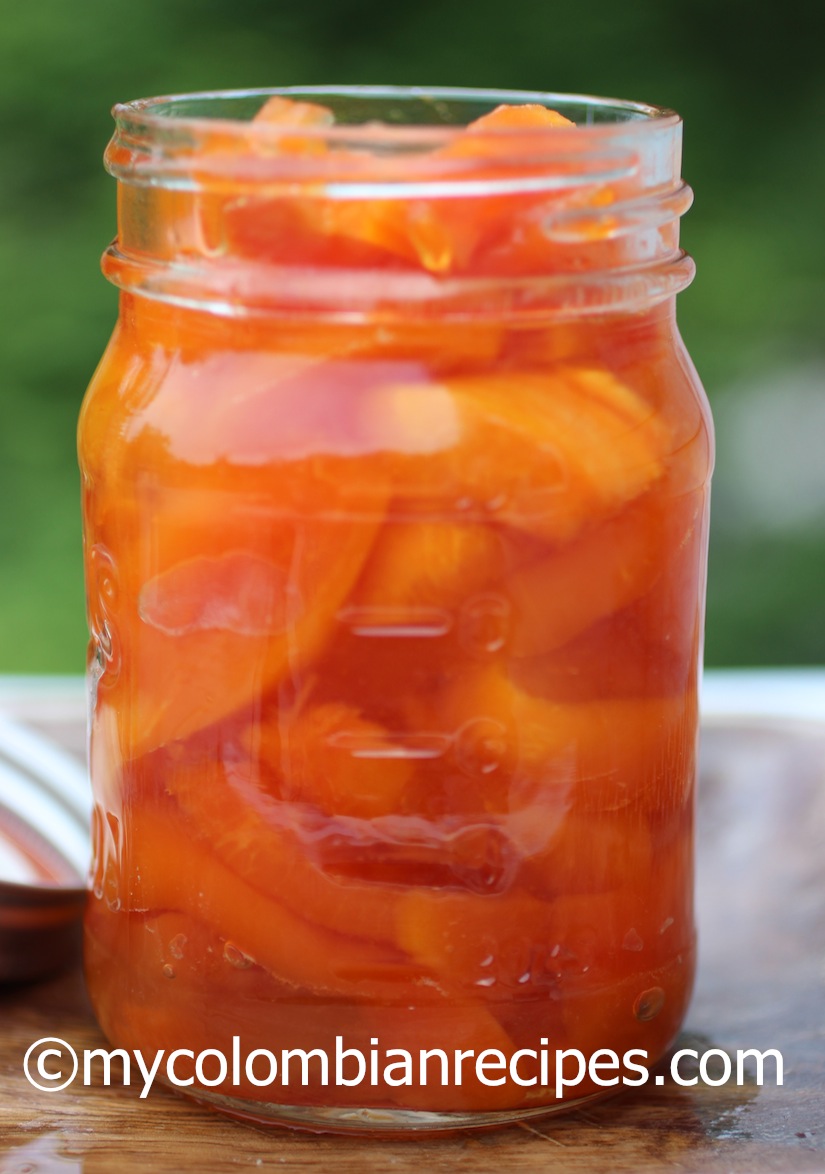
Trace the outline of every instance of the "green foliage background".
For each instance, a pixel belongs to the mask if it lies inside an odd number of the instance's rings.
[[[748,381],[772,373],[781,399],[785,370],[825,371],[822,307],[825,303],[825,77],[821,69],[823,21],[817,5],[794,0],[777,12],[738,0],[668,4],[650,0],[624,5],[598,0],[579,7],[523,0],[427,0],[390,4],[369,0],[306,0],[301,4],[246,0],[146,0],[123,6],[108,0],[43,0],[21,6],[2,0],[0,10],[0,672],[82,672],[85,639],[74,428],[80,400],[115,319],[116,299],[97,269],[99,255],[114,233],[115,189],[99,161],[111,129],[108,110],[116,100],[195,89],[318,83],[436,84],[568,90],[633,98],[677,108],[686,120],[684,173],[698,195],[682,229],[685,245],[697,260],[700,276],[680,300],[681,329],[715,406],[748,394]],[[805,522],[767,528],[735,507],[723,476],[715,500],[706,660],[714,664],[825,662],[825,498],[807,511]],[[720,469],[733,438],[720,434]],[[782,457],[793,466],[792,429]]]

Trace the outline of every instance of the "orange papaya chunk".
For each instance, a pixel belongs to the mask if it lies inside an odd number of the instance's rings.
[[[647,404],[605,370],[561,366],[547,372],[523,371],[444,378],[433,384],[391,384],[375,396],[375,410],[384,428],[421,428],[421,419],[431,419],[432,445],[426,461],[398,460],[394,489],[396,495],[434,497],[433,487],[452,486],[452,509],[457,499],[467,511],[482,510],[495,519],[554,544],[567,542],[586,526],[593,526],[648,490],[663,475],[668,436]]]
[[[364,204],[358,210],[361,240],[369,238],[404,257],[414,259],[429,273],[444,274],[465,270],[484,240],[494,236],[502,221],[518,214],[518,208],[511,200],[487,196],[422,199]],[[434,157],[446,160],[466,158],[477,163],[478,175],[472,178],[496,178],[487,161],[499,157],[503,164],[519,156],[520,146],[512,131],[539,132],[551,127],[569,127],[575,125],[556,112],[538,105],[529,104],[520,106],[501,106],[471,123],[446,145],[435,150]]]
[[[575,124],[557,111],[536,103],[526,103],[517,105],[502,104],[492,111],[468,124],[467,132],[473,132],[504,129],[540,129],[550,127],[571,127]]]
[[[117,560],[123,602],[112,622],[121,661],[118,674],[101,680],[98,691],[119,708],[123,725],[121,744],[126,757],[134,757],[201,729],[253,701],[260,691],[274,685],[319,654],[373,541],[377,523],[358,522],[343,528],[333,522],[286,522],[263,508],[256,518],[251,510],[245,527],[233,525],[233,508],[217,494],[204,493],[202,503],[185,510],[161,501],[145,546]],[[197,524],[197,514],[213,519],[204,529]],[[214,512],[225,504],[224,517]],[[163,561],[154,561],[163,549]]]
[[[511,648],[516,656],[538,656],[563,647],[595,625],[646,595],[662,574],[662,520],[664,504],[650,498],[644,498],[562,548],[515,569],[507,577],[506,590],[514,611]]]
[[[198,555],[179,563],[152,579],[141,592],[138,606],[141,618],[157,630],[171,636],[222,629],[242,635],[252,636],[283,632],[287,624],[286,569],[245,550],[234,550],[216,556]]]
[[[475,1060],[484,1050],[500,1051],[508,1062],[515,1047],[505,1027],[482,1001],[466,997],[461,999],[443,997],[440,1003],[417,1004],[411,998],[409,1006],[374,1008],[372,1036],[379,1040],[382,1049],[402,1049],[411,1055],[413,1084],[395,1089],[379,1084],[381,1097],[401,1107],[435,1112],[484,1111],[504,1110],[523,1103],[526,1090],[508,1079],[500,1086],[485,1084],[477,1078]],[[488,1070],[486,1075],[507,1076],[506,1070]],[[421,1051],[428,1053],[423,1064],[425,1080],[421,1081]],[[456,1055],[462,1052],[471,1053],[462,1061],[456,1061]],[[403,1070],[399,1066],[392,1075],[399,1077]],[[446,1065],[439,1055],[439,1051],[446,1053]]]
[[[440,615],[446,625],[451,626],[454,607],[485,587],[496,575],[501,554],[499,538],[492,528],[479,524],[462,526],[446,521],[390,522],[383,527],[352,595],[347,611],[356,610],[361,624],[387,622],[401,626],[423,621],[428,617],[436,623]]]
[[[247,1049],[268,1047],[280,1060],[282,1049],[324,1049],[331,1058],[335,1057],[335,1036],[344,1031],[347,1041],[368,1053],[372,1024],[366,1024],[366,1004],[281,982],[196,917],[180,913],[99,915],[91,910],[87,932],[87,974],[96,1012],[106,1034],[130,1049],[142,1048],[145,1056],[163,1049],[167,1055],[181,1047],[197,1054],[206,1049],[220,1049],[228,1059],[233,1053],[233,1036],[239,1037]],[[272,1090],[248,1083],[241,1068],[239,1084],[226,1092],[252,1100],[270,1100]],[[310,1081],[306,1088],[293,1076],[289,1086],[292,1101],[313,1101],[318,1089],[309,1068]],[[194,1075],[194,1061],[180,1055],[174,1069],[179,1078]],[[351,1092],[363,1096],[362,1088]]]
[[[503,196],[489,195],[413,201],[401,206],[398,219],[404,219],[407,238],[414,249],[420,264],[430,273],[465,272],[482,248],[489,248],[506,228],[520,222],[531,205],[545,203],[534,195]],[[471,123],[449,143],[433,152],[435,157],[443,159],[465,159],[475,164],[472,179],[504,179],[522,153],[540,150],[537,135],[549,128],[570,127],[574,124],[556,112],[535,104],[516,106],[502,105]],[[523,139],[517,135],[520,130],[530,137]],[[496,160],[500,167],[490,166]]]
[[[701,638],[701,609],[699,603],[704,567],[695,545],[703,538],[703,526],[684,530],[684,544],[673,558],[669,538],[661,540],[662,569],[651,589],[630,604],[585,627],[571,639],[559,644],[557,637],[567,631],[568,621],[585,617],[561,606],[560,623],[548,620],[552,583],[537,566],[523,577],[519,626],[521,637],[513,642],[520,658],[510,666],[513,679],[522,689],[563,702],[586,702],[611,697],[676,697],[695,690]],[[531,574],[543,592],[544,613],[527,595]],[[529,655],[532,642],[538,648],[547,643],[557,646]],[[667,514],[674,523],[680,507],[675,502]],[[590,595],[590,614],[599,597]],[[584,575],[581,582],[593,582]]]
[[[328,264],[373,265],[380,268],[422,268],[433,274],[448,274],[467,265],[478,245],[479,235],[477,225],[469,219],[465,208],[440,206],[446,201],[390,198],[328,200],[319,195],[304,200],[296,218],[298,228],[321,239],[316,245],[306,238],[303,243],[304,253],[316,254]],[[278,222],[271,219],[268,230],[270,235]]]
[[[556,111],[534,103],[516,105],[503,104],[468,124],[461,134],[446,146],[439,149],[439,155],[468,155],[472,157],[483,156],[488,153],[517,155],[518,147],[513,149],[514,134],[489,134],[489,132],[543,131],[550,128],[575,127],[574,123]]]
[[[514,892],[487,895],[421,888],[405,892],[398,906],[399,943],[418,964],[433,972],[440,987],[447,992],[474,992],[477,998],[495,1002],[511,998],[530,962],[533,943],[545,941],[552,918],[552,906],[525,893]]]
[[[494,232],[500,221],[513,213],[512,202],[489,197],[437,199],[421,198],[329,198],[322,192],[309,192],[299,205],[292,201],[265,200],[256,205],[247,203],[237,216],[231,212],[230,237],[246,251],[253,238],[266,250],[267,239],[283,257],[283,235],[290,217],[299,235],[316,235],[327,243],[319,248],[328,263],[382,264],[382,255],[390,262],[417,266],[437,275],[466,268],[483,238]],[[513,143],[513,131],[534,132],[574,125],[562,116],[537,105],[503,106],[470,124],[446,146],[424,155],[424,161],[468,157],[481,161],[498,156],[518,156],[518,142]],[[339,178],[370,182],[369,155],[349,149],[329,147],[310,137],[304,138],[279,138],[278,146],[288,152],[326,152],[331,163],[341,169]],[[330,126],[332,114],[322,106],[275,97],[262,108],[254,121],[275,126]],[[381,157],[376,155],[374,178],[380,177]],[[305,255],[319,251],[305,240]],[[358,246],[367,250],[359,257]],[[489,165],[478,177],[489,173]]]
[[[652,869],[651,838],[646,819],[635,812],[629,819],[623,812],[606,814],[580,813],[573,810],[557,823],[546,847],[530,856],[524,866],[525,883],[531,890],[545,896],[552,895],[598,893],[622,888],[632,876],[636,878],[640,888],[655,883]]]
[[[401,907],[401,941],[414,958],[433,972],[436,982],[455,997],[473,989],[479,999],[502,1009],[502,1018],[512,1035],[522,1008],[530,1017],[534,1033],[559,1036],[562,1016],[568,1005],[597,1013],[603,1004],[612,1000],[612,990],[621,976],[644,974],[672,959],[677,938],[659,935],[646,896],[650,878],[644,878],[645,884],[631,883],[607,892],[563,896],[542,901],[521,893],[490,896],[420,890],[410,891]],[[683,948],[689,953],[691,938],[684,926],[678,928]],[[580,1047],[590,1039],[570,1033],[569,1046]]]
[[[670,496],[669,478],[625,510],[556,553],[523,559],[507,577],[506,591],[513,606],[510,649],[519,660],[511,666],[514,679],[528,691],[561,701],[594,701],[601,697],[679,696],[694,687],[701,629],[700,589],[705,563],[698,556],[698,545],[705,535],[706,519],[704,494]]]
[[[650,636],[657,639],[665,628],[671,633],[686,628],[691,647],[696,635],[696,562],[690,563],[692,598],[685,583],[684,564],[703,532],[703,504],[700,495],[671,497],[666,479],[618,513],[583,531],[579,537],[564,548],[523,559],[507,576],[506,589],[514,609],[511,649],[517,657],[538,657],[561,650],[592,632],[592,668],[598,672],[597,661],[611,655],[609,632],[598,626],[611,619],[617,623],[622,613],[633,605]],[[667,623],[659,615],[663,607],[668,611]],[[627,663],[627,674],[634,676],[633,663]],[[580,658],[588,651],[584,644],[579,651]],[[650,618],[644,618],[647,600]]]
[[[387,447],[416,452],[431,450],[435,441],[426,432],[426,422],[403,421],[405,428],[383,435],[373,414],[379,410],[384,388],[402,381],[424,380],[430,369],[412,358],[358,357],[357,334],[349,340],[355,356],[346,356],[347,340],[338,338],[339,353],[325,354],[323,331],[314,341],[308,332],[302,338],[311,345],[304,350],[266,351],[209,348],[204,339],[202,352],[184,361],[175,354],[168,360],[161,379],[149,388],[126,438],[133,477],[150,458],[165,477],[194,481],[205,466],[225,461],[221,479],[230,484],[257,469],[263,490],[278,491],[289,503],[310,513],[329,512],[345,500],[355,506],[363,471],[358,466],[344,467],[342,463]],[[269,346],[280,342],[276,334]]]
[[[499,891],[511,883],[515,862],[510,844],[495,822],[478,815],[433,814],[417,803],[421,760],[426,764],[435,741],[449,742],[444,738],[398,734],[377,748],[383,755],[404,751],[398,775],[405,783],[395,811],[366,818],[339,813],[322,814],[316,806],[281,799],[281,793],[300,793],[302,765],[298,764],[295,781],[280,777],[267,762],[275,738],[264,747],[258,736],[271,728],[270,724],[245,736],[260,762],[239,761],[240,747],[231,741],[216,747],[191,747],[188,754],[227,759],[224,767],[169,762],[153,764],[190,823],[213,847],[219,858],[252,885],[289,906],[298,915],[333,929],[345,923],[356,934],[397,945],[395,911],[401,892],[412,886],[442,886],[486,892]],[[357,763],[352,768],[354,795],[343,803],[362,808],[371,798],[358,798]],[[280,748],[278,765],[289,775],[289,754]],[[303,790],[314,797],[323,785],[311,778]],[[411,797],[406,777],[410,764],[416,767]],[[392,777],[393,758],[385,759]],[[433,760],[436,776],[440,764]]]
[[[321,127],[332,125],[335,120],[332,111],[319,104],[292,99],[273,94],[254,115],[253,123],[273,124],[275,125]]]
[[[513,1050],[512,1040],[494,1015],[481,1002],[468,998],[455,1002],[428,986],[424,1001],[417,991],[405,990],[403,999],[367,1004],[281,983],[194,917],[174,912],[154,915],[120,914],[117,918],[91,916],[89,930],[89,978],[97,1013],[106,1033],[131,1049],[142,1048],[144,1055],[181,1048],[195,1052],[218,1048],[229,1058],[233,1053],[233,1036],[240,1036],[242,1047],[270,1048],[283,1066],[283,1052],[293,1049],[326,1051],[332,1073],[338,1035],[343,1034],[346,1048],[358,1048],[367,1058],[377,1038],[379,1050],[378,1083],[369,1089],[369,1104],[445,1111],[476,1108],[505,1108],[521,1099],[524,1091],[513,1084],[490,1088],[476,1079],[474,1057],[484,1049],[499,1049],[508,1059]],[[319,1095],[321,1068],[310,1066],[307,1086],[295,1077],[303,1071],[298,1060],[290,1069],[289,1103],[314,1103]],[[394,1086],[383,1079],[387,1064],[399,1057],[386,1054],[393,1048],[411,1053],[410,1084]],[[247,1100],[271,1100],[271,1089],[246,1082],[242,1069],[240,1084],[228,1091]],[[336,1104],[364,1105],[364,1085],[336,1089]],[[180,1056],[175,1067],[177,1077],[195,1075],[193,1059]],[[139,984],[127,975],[127,961],[144,976]],[[455,1051],[468,1052],[455,1080]],[[441,1049],[447,1055],[446,1084],[442,1083]],[[112,982],[112,973],[122,975],[123,982]],[[398,1080],[400,1066],[388,1073]],[[351,1074],[345,1058],[343,1072]]]
[[[401,951],[385,943],[357,936],[346,916],[338,918],[336,929],[328,929],[304,919],[271,894],[256,888],[220,862],[219,853],[192,836],[190,824],[175,816],[171,808],[153,809],[144,804],[131,811],[128,833],[132,848],[126,859],[139,860],[139,867],[125,867],[122,882],[124,893],[123,908],[132,912],[177,911],[200,919],[208,927],[233,944],[247,958],[265,968],[276,980],[316,991],[367,998],[396,998],[405,984],[413,982],[419,972],[410,967]],[[285,894],[295,885],[294,903],[305,903],[300,880],[287,860],[279,872],[279,885]]]
[[[361,452],[372,452],[370,439],[347,433],[347,402],[363,393],[312,381],[305,361],[229,354],[211,360],[171,366],[148,391],[148,399],[107,457],[103,440],[113,429],[101,427],[101,443],[84,470],[90,479],[105,478],[108,500],[118,502],[118,513],[97,519],[88,559],[90,583],[98,583],[93,555],[106,564],[106,593],[101,602],[122,669],[104,676],[99,689],[123,705],[123,753],[135,756],[192,733],[250,702],[255,696],[313,660],[335,625],[335,616],[359,574],[376,535],[388,495],[388,481],[378,462],[355,469]],[[179,430],[180,416],[189,414],[192,425]]]
[[[574,808],[586,812],[609,812],[633,805],[649,811],[683,805],[692,784],[695,764],[696,696],[668,698],[611,698],[583,704],[562,703],[526,692],[511,682],[500,665],[496,664],[452,685],[434,704],[438,727],[448,723],[452,729],[468,719],[494,721],[507,748],[500,777],[494,784],[504,811],[534,813],[536,820],[511,819],[510,833],[525,856],[552,848],[551,835],[561,812]]]
[[[333,818],[280,799],[275,788],[280,784],[248,759],[225,767],[206,762],[198,766],[169,763],[163,769],[168,793],[173,796],[185,818],[185,825],[196,830],[224,867],[232,870],[247,884],[288,907],[294,915],[333,931],[345,927],[353,935],[382,943],[395,944],[394,907],[398,898],[397,888],[334,875],[323,866],[326,842],[332,842],[337,859],[360,861],[372,848],[369,822],[352,817]],[[324,786],[311,780],[309,786]],[[404,780],[405,770],[397,773]]]
[[[304,221],[315,231],[325,236],[366,246],[373,250],[376,263],[380,264],[382,253],[391,261],[415,262],[420,258],[408,228],[406,206],[404,201],[389,199],[327,201],[320,198],[308,200],[304,207]]]
[[[248,727],[243,739],[252,757],[256,756],[262,767],[280,780],[278,792],[287,802],[310,804],[330,814],[365,819],[391,814],[401,806],[404,791],[413,775],[415,764],[390,732],[378,723],[365,718],[357,708],[343,701],[301,705],[297,714],[281,713],[275,708],[266,711]]]
[[[271,255],[283,260],[289,257],[290,236],[297,237],[304,258],[319,252],[312,242],[313,235],[321,238],[321,254],[327,263],[382,264],[383,255],[398,255],[410,260],[416,257],[414,248],[406,238],[397,200],[330,200],[321,189],[314,192],[310,186],[299,201],[267,197],[257,202],[247,200],[239,207],[228,206],[224,209],[230,241],[243,252],[260,257]],[[254,117],[253,124],[276,128],[304,127],[320,130],[335,124],[333,111],[318,104],[290,99],[276,95],[269,99]],[[349,149],[332,146],[320,136],[282,135],[271,145],[266,141],[254,141],[251,145],[256,152],[266,154],[274,150],[278,153],[325,156],[345,171],[351,158],[363,167],[363,158]]]

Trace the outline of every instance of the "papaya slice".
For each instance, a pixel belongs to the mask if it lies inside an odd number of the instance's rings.
[[[575,1002],[577,993],[588,993],[594,1002],[604,998],[603,983],[661,965],[680,948],[690,952],[693,925],[672,921],[663,933],[660,909],[677,906],[679,893],[672,893],[654,906],[647,898],[652,882],[650,876],[639,871],[625,878],[620,888],[582,894],[564,894],[543,901],[523,892],[491,895],[410,889],[400,906],[400,942],[417,964],[427,967],[446,991],[477,990],[479,998],[505,1002],[532,999],[564,982],[565,995]]]
[[[505,821],[455,813],[439,816],[404,811],[407,801],[399,802],[396,812],[364,819],[280,799],[275,788],[292,791],[301,787],[300,769],[295,782],[281,782],[247,759],[230,764],[238,752],[228,743],[221,750],[226,767],[209,767],[170,762],[156,764],[187,822],[212,849],[219,860],[250,885],[314,924],[334,930],[345,924],[354,934],[398,949],[398,907],[404,893],[411,888],[436,889],[443,887],[480,892],[504,892],[512,885],[518,862]],[[362,806],[367,800],[358,797],[358,767],[350,768],[354,797],[343,803]],[[310,776],[305,792],[314,796],[323,784]],[[279,766],[289,765],[281,748]],[[532,810],[523,823],[536,820]],[[420,787],[417,773],[411,784]]]
[[[335,120],[331,110],[319,104],[272,95],[257,112],[252,120],[253,124],[269,124],[277,126],[298,127],[316,127],[321,128],[332,125]],[[290,149],[287,145],[284,149]]]
[[[143,552],[154,574],[147,573],[136,553],[121,560],[121,590],[135,610],[122,606],[114,621],[122,668],[114,679],[101,678],[98,691],[122,715],[122,752],[132,759],[174,740],[182,739],[252,702],[262,688],[272,687],[317,655],[372,543],[376,523],[357,523],[343,528],[333,523],[295,523],[250,511],[245,520],[260,528],[244,542],[242,519],[233,527],[237,506],[208,493],[203,500],[205,514],[226,503],[227,514],[199,533],[192,510],[179,512],[180,523],[188,516],[192,525],[175,540],[177,509],[159,510],[149,539],[170,551],[166,564],[155,564],[151,547]]]
[[[478,997],[493,999],[506,998],[515,989],[528,961],[533,941],[545,939],[550,907],[547,903],[520,892],[486,895],[422,889],[411,889],[403,895],[398,908],[399,942],[403,949],[420,965],[432,972],[446,991],[474,990]]]
[[[585,703],[607,698],[677,697],[695,689],[700,643],[699,610],[693,601],[678,599],[678,589],[669,573],[665,573],[640,600],[587,628],[578,636],[553,651],[513,661],[510,667],[512,678],[520,688],[563,703]],[[662,624],[663,616],[676,614],[672,625]]]
[[[460,526],[446,521],[403,522],[399,521],[384,524],[347,607],[358,611],[360,624],[385,622],[401,626],[424,622],[428,615],[432,623],[437,623],[437,613],[443,613],[444,622],[452,627],[454,607],[465,602],[495,579],[501,561],[501,544],[495,530],[482,524]]]
[[[447,274],[465,271],[481,248],[500,233],[504,225],[523,215],[525,207],[537,202],[535,196],[505,197],[484,194],[470,197],[386,201],[353,206],[359,238],[375,243],[434,274]],[[533,132],[526,145],[536,148],[536,132],[545,132],[550,128],[570,127],[575,125],[556,112],[535,104],[501,106],[469,124],[447,144],[433,151],[433,159],[445,162],[467,160],[472,166],[473,178],[479,181],[507,177],[507,166],[526,146],[514,136],[516,131]],[[445,178],[453,178],[447,170]]]
[[[473,990],[492,1007],[500,1004],[511,1034],[521,1012],[529,1009],[535,1034],[558,1035],[562,1010],[566,1002],[587,994],[591,1006],[604,1000],[603,984],[614,984],[618,976],[654,965],[656,943],[650,942],[643,887],[632,882],[617,890],[540,900],[523,893],[490,896],[464,893],[409,891],[401,907],[401,942],[416,962],[430,969],[439,985],[459,999],[464,990]],[[637,948],[648,934],[647,955]],[[550,994],[560,989],[565,993],[560,1000]]]
[[[480,150],[495,151],[495,140],[488,137],[488,132],[509,131],[532,131],[575,126],[574,122],[554,110],[535,103],[525,103],[516,105],[502,104],[468,124],[463,133],[447,146],[439,150],[443,154],[477,155]],[[511,136],[502,141],[508,144]]]
[[[272,1088],[248,1082],[245,1059],[254,1049],[267,1048],[276,1056],[278,1085],[283,1078],[282,1051],[294,1048],[305,1050],[323,1049],[330,1058],[330,1080],[334,1079],[335,1036],[342,1033],[368,1052],[370,1031],[362,1005],[276,981],[269,973],[193,915],[172,912],[156,914],[119,914],[113,918],[90,917],[87,940],[88,979],[100,1023],[107,1035],[129,1049],[141,1049],[146,1057],[162,1050],[167,1057],[180,1048],[195,1053],[218,1049],[230,1064],[237,1048],[239,1056],[238,1083],[231,1085],[232,1069],[220,1092],[250,1100],[272,1100]],[[316,1102],[321,1084],[312,1080],[320,1070],[313,1058],[308,1066],[309,1084],[303,1085],[300,1061],[287,1067],[287,1084],[280,1096],[293,1102]],[[180,1080],[196,1075],[193,1057],[181,1054],[176,1058],[174,1072]],[[269,1074],[265,1058],[251,1067],[259,1079]],[[206,1076],[219,1074],[218,1064],[204,1064]]]
[[[497,662],[457,680],[433,701],[432,729],[454,731],[470,721],[489,720],[501,733],[500,768],[481,781],[499,813],[544,812],[544,821],[573,808],[588,813],[610,812],[631,806],[649,810],[683,805],[694,777],[697,711],[694,697],[610,698],[583,704],[564,703],[529,693],[513,683]],[[522,818],[507,825],[524,855],[550,847],[550,840],[540,833],[541,823]]]
[[[353,706],[340,701],[302,706],[297,714],[282,714],[275,708],[267,710],[247,728],[243,739],[252,759],[277,782],[277,792],[286,802],[311,805],[332,815],[368,820],[398,811],[403,806],[403,794],[414,773],[416,764],[408,748],[377,722],[367,719]]]
[[[359,367],[354,390],[310,378],[304,362],[267,356],[227,354],[193,364],[172,363],[128,425],[132,435],[116,437],[116,456],[98,455],[102,468],[89,462],[86,475],[107,477],[106,498],[124,503],[115,516],[96,519],[94,545],[107,567],[109,626],[119,649],[122,672],[103,677],[99,688],[123,713],[122,751],[133,757],[192,733],[241,707],[317,657],[335,623],[335,616],[359,574],[383,517],[389,488],[379,463],[355,469],[361,451],[373,443],[346,432],[346,408],[369,373]],[[185,415],[191,414],[192,427],[177,428]]]
[[[174,797],[188,825],[195,828],[223,865],[261,893],[286,905],[297,916],[334,931],[344,926],[355,935],[384,943],[393,943],[395,935],[393,908],[398,895],[395,888],[338,880],[316,862],[323,852],[323,840],[329,837],[340,844],[339,853],[358,858],[364,853],[359,841],[360,821],[336,821],[311,810],[306,812],[273,795],[266,780],[261,780],[254,765],[247,760],[230,767],[182,765],[165,773],[167,790]]]
[[[557,825],[548,837],[547,845],[524,861],[523,875],[526,886],[532,891],[544,896],[554,895],[598,893],[619,889],[631,878],[636,878],[640,888],[653,883],[651,837],[646,819],[634,811],[629,819],[623,811],[601,815],[571,811]]]
[[[510,1080],[506,1068],[486,1068],[486,1074],[494,1079],[507,1078],[502,1085],[488,1085],[477,1078],[476,1058],[486,1051],[498,1051],[509,1061],[514,1049],[512,1040],[492,1009],[482,999],[445,997],[439,1003],[410,1001],[408,1006],[375,1008],[372,1037],[379,1041],[381,1049],[399,1049],[387,1062],[399,1064],[389,1075],[396,1080],[404,1077],[408,1068],[400,1052],[408,1052],[411,1058],[412,1083],[394,1089],[381,1080],[378,1094],[382,1102],[406,1108],[437,1112],[459,1112],[463,1110],[500,1111],[523,1104],[526,1090]],[[462,1052],[466,1054],[463,1060],[455,1058]],[[428,1053],[422,1064],[421,1051]],[[382,1064],[382,1076],[387,1069]],[[497,1058],[490,1056],[493,1065]]]
[[[330,1084],[333,1080],[337,1035],[346,1049],[358,1049],[367,1060],[374,1048],[378,1053],[378,1083],[336,1087],[332,1103],[415,1108],[446,1111],[477,1107],[502,1108],[519,1101],[524,1091],[509,1082],[506,1087],[488,1087],[476,1079],[474,1057],[486,1049],[498,1049],[508,1059],[514,1047],[506,1031],[483,1002],[467,998],[457,1002],[428,987],[428,998],[422,1001],[414,989],[405,990],[399,1001],[368,1005],[281,983],[196,918],[176,911],[155,915],[119,914],[115,919],[91,917],[89,931],[89,979],[101,1023],[108,1035],[130,1049],[142,1049],[144,1056],[186,1048],[195,1053],[218,1048],[231,1062],[234,1035],[240,1041],[240,1083],[224,1091],[247,1100],[272,1100],[272,1087],[260,1087],[244,1079],[246,1055],[254,1048],[269,1048],[279,1064],[279,1098],[290,1103],[316,1103],[322,1087],[317,1057],[309,1060],[307,1085],[299,1059],[284,1061],[283,1052],[321,1050],[327,1054]],[[174,1074],[183,1079],[195,1075],[193,1059],[180,1055]],[[351,1080],[357,1071],[357,1059],[344,1055],[341,1071]],[[268,1073],[264,1060],[252,1070],[260,1077]],[[456,1051],[466,1052],[456,1079]],[[400,1062],[401,1049],[410,1054],[410,1065]],[[112,971],[123,975],[120,983],[111,982]],[[144,976],[140,984],[133,981],[136,971]],[[421,1064],[421,1050],[430,1053]],[[280,1090],[285,1073],[289,1082]]]
[[[602,698],[683,696],[695,689],[701,627],[700,601],[705,561],[698,556],[706,525],[704,493],[671,497],[667,480],[615,516],[554,553],[527,552],[506,575],[504,590],[511,605],[508,650],[515,658],[509,666],[513,679],[523,690],[562,702],[594,702]]]
[[[560,367],[546,371],[517,371],[445,378],[435,383],[390,385],[375,395],[381,428],[403,430],[422,418],[432,421],[433,446],[425,461],[397,459],[393,490],[396,497],[433,498],[442,485],[451,487],[450,508],[459,500],[467,512],[506,524],[555,545],[569,541],[583,528],[595,526],[650,489],[663,476],[668,437],[646,403],[604,369]]]
[[[380,941],[378,934],[369,939],[342,930],[347,919],[339,919],[335,930],[309,922],[223,865],[211,845],[208,850],[190,834],[189,824],[175,816],[169,808],[151,809],[146,803],[131,813],[128,831],[128,848],[124,863],[122,907],[128,912],[151,912],[176,911],[198,919],[224,939],[232,942],[242,955],[266,969],[277,981],[309,990],[366,999],[395,999],[403,986],[416,982],[421,969],[411,968],[402,951]],[[279,873],[279,884],[285,892],[298,880],[288,863]]]
[[[662,574],[663,559],[664,503],[645,497],[594,528],[589,528],[575,541],[561,549],[530,561],[509,573],[506,582],[507,594],[513,605],[511,649],[516,656],[536,657],[562,648],[600,622],[622,610],[648,593]]]
[[[485,240],[500,233],[504,224],[537,200],[535,195],[505,198],[488,195],[446,198],[331,198],[321,182],[314,188],[311,184],[299,204],[295,199],[266,197],[223,209],[231,247],[244,254],[286,259],[296,239],[302,243],[299,252],[332,266],[414,266],[436,275],[464,271]],[[469,124],[446,145],[423,153],[422,162],[428,176],[434,163],[441,166],[432,177],[450,179],[458,164],[458,175],[465,179],[467,162],[473,165],[473,179],[493,179],[506,172],[507,163],[541,134],[574,125],[562,115],[535,104],[502,106]],[[379,181],[387,171],[387,161],[364,146],[362,150],[328,144],[318,137],[283,134],[274,145],[249,139],[250,150],[264,154],[274,149],[289,155],[312,153],[324,157],[332,180]],[[331,111],[321,106],[276,96],[262,107],[252,124],[289,128],[322,128],[335,122]],[[525,142],[518,138],[518,132],[533,136]]]

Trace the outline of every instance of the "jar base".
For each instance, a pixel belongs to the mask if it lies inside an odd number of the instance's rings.
[[[196,1096],[186,1091],[187,1098],[244,1123],[265,1128],[290,1128],[306,1132],[342,1135],[379,1135],[390,1138],[438,1136],[458,1132],[491,1130],[522,1122],[573,1111],[593,1102],[605,1100],[616,1093],[613,1089],[589,1094],[573,1100],[567,1099],[534,1107],[499,1111],[466,1111],[448,1112],[386,1108],[332,1107],[269,1104],[224,1096],[200,1090]]]

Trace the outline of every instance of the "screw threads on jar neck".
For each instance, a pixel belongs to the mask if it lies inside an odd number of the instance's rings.
[[[230,314],[281,312],[352,316],[403,307],[404,314],[580,314],[643,307],[671,297],[690,281],[694,267],[679,249],[679,218],[690,205],[691,193],[680,177],[681,121],[669,111],[574,96],[432,91],[424,97],[456,119],[502,105],[552,108],[571,118],[569,124],[498,128],[483,118],[468,125],[396,125],[376,118],[420,117],[423,91],[290,91],[287,103],[309,98],[329,109],[330,119],[309,127],[249,119],[274,91],[159,99],[116,108],[117,127],[105,160],[119,182],[119,233],[104,259],[104,272],[119,287],[162,300]],[[331,122],[339,107],[351,118],[354,100],[361,123]]]

